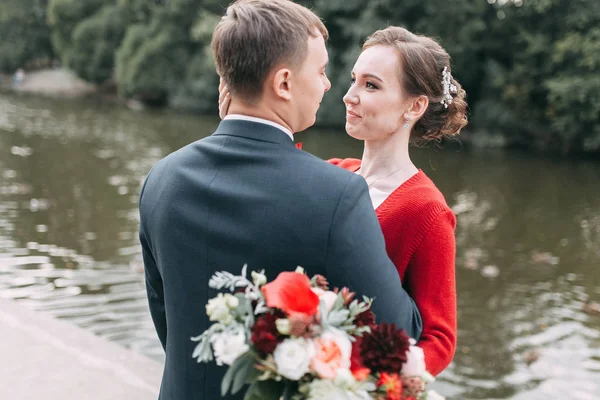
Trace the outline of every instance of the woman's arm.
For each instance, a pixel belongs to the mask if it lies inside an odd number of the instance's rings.
[[[375,299],[372,309],[376,316],[376,322],[395,323],[397,327],[405,330],[409,336],[417,338],[422,334],[422,325],[420,313],[414,301],[403,288],[395,266],[386,253],[385,241],[371,203],[366,182],[359,176],[352,174],[336,207],[330,227],[325,265],[327,278],[335,285],[346,286],[357,293],[359,297],[363,295]]]
[[[456,334],[457,330],[456,307],[455,257],[456,251],[454,230],[456,223],[456,218],[450,209],[439,214],[412,258],[406,272],[403,283],[407,287],[421,314],[423,323],[423,331],[418,344],[424,351],[427,369],[431,374],[436,375],[445,369],[452,361],[456,346]]]

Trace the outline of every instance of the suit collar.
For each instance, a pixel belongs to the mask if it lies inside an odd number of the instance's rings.
[[[280,129],[273,126],[258,122],[235,119],[221,121],[214,134],[218,136],[221,135],[241,137],[254,140],[280,144],[294,147],[294,144],[286,133]]]
[[[290,138],[290,140],[294,141],[293,133],[287,128],[273,121],[261,118],[250,116],[239,114],[229,114],[222,119],[226,120],[233,119],[251,121],[261,123],[268,125],[273,126],[285,132]]]

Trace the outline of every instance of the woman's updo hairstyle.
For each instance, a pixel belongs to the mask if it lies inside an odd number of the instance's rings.
[[[437,41],[428,37],[414,34],[404,28],[392,26],[382,30],[378,30],[368,37],[363,46],[363,51],[373,46],[382,45],[395,49],[399,58],[401,71],[400,81],[407,94],[411,96],[427,96],[429,100],[428,108],[422,116],[415,124],[411,135],[414,142],[422,144],[433,141],[438,142],[444,137],[457,135],[468,122],[466,114],[467,104],[465,100],[466,94],[460,85],[451,75],[450,57]]]

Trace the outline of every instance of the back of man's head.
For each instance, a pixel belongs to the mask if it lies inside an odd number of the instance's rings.
[[[231,93],[252,103],[260,98],[265,80],[272,69],[282,63],[292,69],[301,67],[307,55],[308,49],[307,43],[310,36],[315,37],[321,35],[327,40],[328,32],[320,18],[308,9],[289,0],[238,0],[230,5],[213,33],[212,45],[217,71],[228,86]]]

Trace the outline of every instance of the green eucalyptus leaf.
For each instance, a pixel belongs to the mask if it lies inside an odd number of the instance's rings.
[[[284,392],[285,388],[284,382],[279,382],[270,380],[268,381],[257,381],[252,384],[249,389],[244,396],[244,400],[280,400]]]
[[[247,378],[251,371],[255,369],[254,367],[255,361],[254,357],[252,353],[249,352],[239,358],[242,360],[238,369],[233,379],[233,383],[231,391],[233,395],[240,391],[246,382]]]
[[[227,371],[221,383],[221,396],[224,397],[227,393],[228,392],[232,382],[233,378],[233,373],[234,365],[231,365],[227,370]]]
[[[234,295],[238,300],[238,306],[234,309],[234,314],[242,318],[251,313],[252,313],[252,310],[250,302],[244,293],[237,293]]]
[[[344,304],[344,300],[342,296],[341,291],[337,296],[335,301],[332,307],[332,310],[338,310],[343,308]]]
[[[328,320],[328,311],[326,306],[324,300],[321,300],[319,306],[319,310],[321,318],[321,322],[322,326],[324,329],[329,325]]]
[[[258,380],[258,379],[263,373],[263,372],[255,368],[254,363],[253,363],[251,368],[248,372],[245,378],[245,383],[247,384],[251,384]]]
[[[236,359],[232,365],[228,369],[221,383],[221,394],[223,397],[228,393],[229,389],[234,381],[234,379],[238,373],[244,366],[246,362],[246,358],[249,353],[245,353]]]
[[[294,381],[285,381],[284,387],[284,391],[282,396],[283,400],[291,400],[294,395],[298,390],[298,382]]]
[[[349,314],[349,310],[336,310],[329,313],[327,321],[330,326],[338,327],[341,326],[347,319]]]

